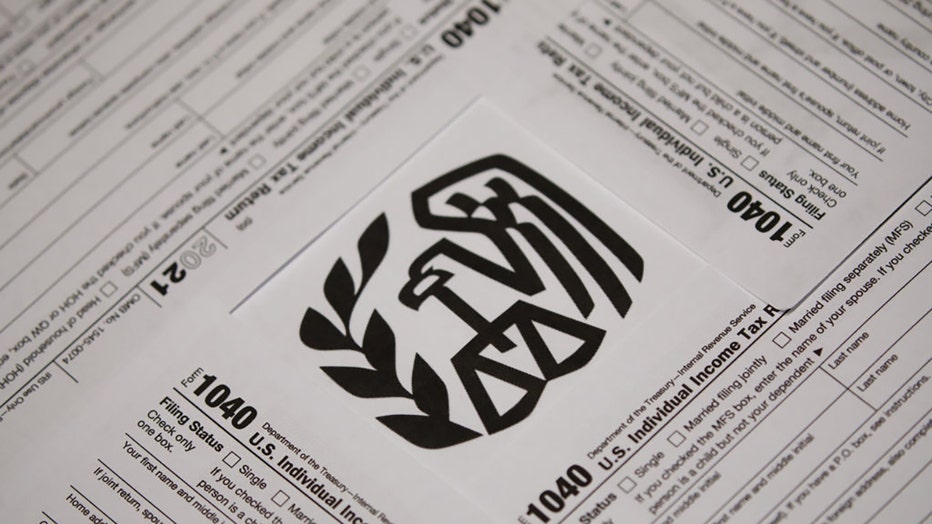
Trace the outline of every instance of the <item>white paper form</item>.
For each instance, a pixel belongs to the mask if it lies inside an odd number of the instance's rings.
[[[293,203],[283,207],[265,206],[269,217],[293,212],[302,215],[292,222],[299,242],[306,242],[309,222],[319,232],[386,174],[374,166],[399,161],[462,106],[404,119],[409,132],[389,138],[377,158],[359,154],[329,160],[355,134],[385,134],[362,124],[438,62],[415,26],[403,23],[381,4],[329,4],[321,6],[292,5],[277,17],[258,4],[199,4],[195,12],[178,5],[173,16],[154,20],[143,13],[126,21],[125,32],[136,37],[135,25],[163,24],[149,39],[115,42],[130,47],[118,61],[107,47],[109,60],[122,65],[87,98],[55,108],[71,109],[54,122],[48,119],[25,129],[38,135],[25,146],[36,144],[35,166],[43,166],[4,204],[3,279],[4,337],[10,336],[8,355],[22,365],[24,357],[41,366],[86,329],[92,308],[114,306],[132,287],[144,282],[145,292],[163,300],[168,292],[161,281],[168,257],[186,256],[185,278],[175,268],[173,289],[217,250],[227,246],[204,227],[209,222],[222,231],[244,231],[261,218],[253,211],[259,203],[290,193]],[[323,161],[345,165],[315,180],[300,196],[288,191]],[[259,270],[260,279],[282,262],[277,257],[255,257],[246,266]],[[280,223],[272,240],[289,247],[288,234]],[[18,166],[26,159],[23,153],[12,156],[7,165]],[[210,102],[202,94],[209,90],[225,93]],[[232,131],[228,119],[238,115],[240,122]],[[203,239],[216,240],[216,247],[203,247]],[[7,385],[19,387],[22,383],[14,376]],[[4,131],[14,138],[15,127],[4,126]],[[194,248],[195,261],[182,248]]]
[[[546,31],[533,36],[520,32],[523,53],[492,62],[470,73],[486,82],[497,101],[521,115],[523,121],[569,158],[749,290],[779,308],[792,307],[880,222],[887,212],[928,177],[929,154],[924,145],[930,120],[928,30],[891,4],[862,2],[850,4],[774,2],[600,2],[583,2]],[[501,41],[485,40],[476,55],[493,53]],[[516,78],[505,73],[517,68],[528,72]]]
[[[3,3],[0,36],[0,177],[0,310],[0,439],[4,464],[17,478],[0,498],[14,520],[60,522],[335,522],[922,521],[928,514],[925,385],[929,190],[927,175],[929,12],[921,2],[831,3],[523,2],[85,2]],[[441,189],[428,207],[505,223],[513,206],[518,251],[532,253],[545,292],[512,282],[487,295],[489,266],[445,248],[404,277],[447,226],[397,222],[418,184],[471,164],[475,180],[495,172],[503,182]],[[361,281],[358,253],[365,231],[379,231],[376,209],[385,212],[392,248],[349,327],[362,349],[369,324],[385,348],[384,324],[413,325],[427,312],[429,330],[397,332],[397,397],[358,398],[346,367],[377,371],[368,355],[311,348],[330,332],[320,324],[302,339],[303,316],[311,306],[339,325],[330,299]],[[545,311],[588,313],[597,329],[528,308],[491,349],[544,332],[547,349],[499,366],[475,355],[444,364],[433,348],[456,349],[516,296],[533,297]],[[542,175],[603,222],[648,263],[643,274],[559,197],[527,172]],[[515,263],[475,239],[504,237],[452,230],[491,261]],[[415,418],[446,412],[457,429],[421,432]],[[582,244],[613,264],[596,270]],[[588,341],[576,355],[553,339]],[[549,244],[522,225],[535,222]],[[434,325],[442,311],[459,322]],[[573,229],[586,241],[563,242]]]

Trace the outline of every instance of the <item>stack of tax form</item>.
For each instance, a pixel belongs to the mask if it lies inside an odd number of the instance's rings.
[[[5,522],[225,524],[920,522],[930,519],[932,303],[932,148],[932,5],[926,0],[552,0],[162,0],[3,0],[0,4],[0,449],[6,480],[0,494]]]

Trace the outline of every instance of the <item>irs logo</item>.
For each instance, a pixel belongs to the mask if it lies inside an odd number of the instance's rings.
[[[626,270],[636,283],[642,280],[645,265],[640,254],[595,214],[547,178],[508,156],[494,155],[469,163],[440,176],[411,193],[411,211],[417,226],[437,240],[410,254],[410,263],[391,301],[378,302],[356,334],[349,328],[369,284],[380,276],[380,267],[390,249],[401,250],[414,242],[390,241],[390,221],[384,213],[376,218],[358,238],[357,247],[361,275],[356,283],[344,259],[338,258],[323,283],[323,293],[337,323],[316,308],[307,308],[298,332],[304,345],[315,350],[350,350],[363,354],[367,367],[325,366],[320,369],[348,393],[361,398],[397,397],[414,401],[409,413],[380,415],[377,420],[414,445],[432,449],[447,447],[507,429],[530,416],[548,383],[585,366],[594,356],[609,329],[615,329],[632,306],[632,298],[619,276]],[[425,327],[437,322],[440,314],[466,326],[471,338],[451,348],[418,347],[410,366],[410,386],[399,379],[395,329],[379,310],[401,307],[409,310]],[[503,410],[479,375],[484,374],[521,391],[520,397]],[[459,393],[480,423],[471,425],[451,420],[451,389]],[[576,340],[575,351],[557,359],[541,329]],[[490,356],[523,350],[537,369],[519,369]],[[445,382],[431,364],[447,358],[459,381]],[[616,321],[598,327],[588,321],[595,308],[604,308]],[[508,297],[483,310],[464,295]],[[546,292],[561,297],[559,309],[534,302]],[[468,276],[475,285],[457,288],[455,281]],[[410,343],[419,341],[417,332],[402,337]]]

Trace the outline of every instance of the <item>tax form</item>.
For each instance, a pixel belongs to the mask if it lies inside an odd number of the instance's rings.
[[[0,447],[7,478],[0,499],[8,520],[19,522],[405,523],[410,522],[922,522],[929,518],[929,277],[932,201],[927,140],[932,132],[932,5],[925,1],[514,0],[0,1]]]

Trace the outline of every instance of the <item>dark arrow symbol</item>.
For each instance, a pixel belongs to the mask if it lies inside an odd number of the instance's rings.
[[[815,349],[814,352],[817,356],[821,356],[823,349],[824,348],[817,348],[819,349]]]

